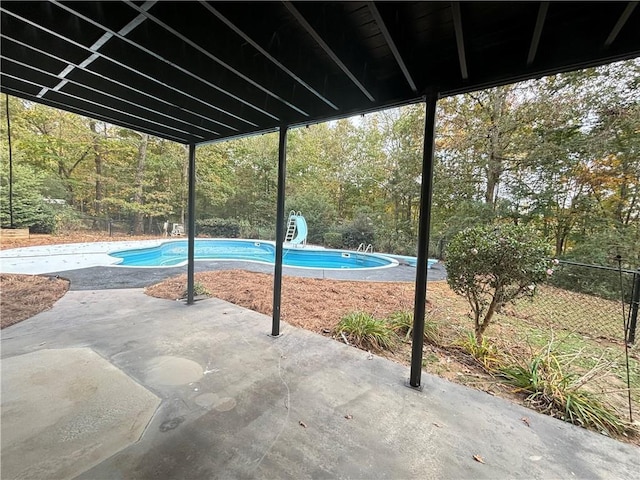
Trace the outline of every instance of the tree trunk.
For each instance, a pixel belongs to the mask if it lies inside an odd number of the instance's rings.
[[[494,314],[498,310],[502,303],[503,297],[503,291],[502,287],[498,286],[494,296],[482,322],[476,322],[476,326],[475,333],[477,343],[481,344],[483,339],[483,335],[485,331],[489,325]]]
[[[555,249],[554,256],[558,257],[562,256],[564,248],[564,237],[562,234],[558,233],[556,236]]]
[[[103,186],[102,181],[103,152],[102,147],[99,141],[99,134],[97,130],[95,121],[91,120],[89,125],[93,134],[92,136],[96,176],[95,183],[95,215],[102,215]]]
[[[135,178],[135,188],[134,199],[135,209],[133,227],[131,232],[135,235],[140,235],[143,231],[143,213],[142,209],[143,199],[143,183],[146,159],[149,134],[141,134],[141,137],[138,149],[138,160]]]
[[[188,184],[188,159],[189,151],[188,146],[184,146],[185,155],[183,163],[182,180],[180,189],[181,193],[181,207],[180,220],[183,227],[185,224],[188,189],[187,182]]]
[[[495,89],[490,107],[490,119],[491,123],[489,129],[489,156],[486,167],[487,183],[485,193],[485,202],[495,208],[497,200],[497,189],[504,170],[503,160],[504,156],[502,145],[502,138],[503,134],[501,127],[503,122],[502,117],[503,117],[506,103],[507,90],[502,88]]]

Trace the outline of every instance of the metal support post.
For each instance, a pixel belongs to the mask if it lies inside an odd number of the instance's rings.
[[[629,345],[635,344],[635,338],[637,326],[638,312],[640,304],[640,268],[634,273],[633,280],[632,297],[629,320],[626,335],[626,340]]]
[[[421,389],[421,378],[423,338],[425,319],[428,255],[429,237],[432,197],[432,181],[434,169],[434,162],[433,157],[434,151],[436,106],[438,97],[437,93],[432,93],[426,97],[426,113],[425,118],[420,209],[418,237],[418,248],[416,274],[411,367],[408,387]]]
[[[190,305],[194,303],[194,269],[195,247],[195,208],[196,196],[195,192],[196,168],[195,158],[196,148],[195,144],[189,144],[188,176],[188,251],[187,290],[187,304]]]
[[[288,126],[284,125],[280,127],[279,138],[278,174],[277,193],[276,228],[276,242],[273,297],[272,336],[276,337],[280,335],[281,292],[282,282],[282,272],[283,248],[285,232],[284,225],[285,194],[286,178],[286,143]]]

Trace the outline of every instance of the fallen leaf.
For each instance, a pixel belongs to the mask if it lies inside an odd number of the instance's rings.
[[[305,428],[307,428],[307,426],[303,421],[299,421],[299,425]]]
[[[484,464],[485,464],[485,462],[483,458],[479,455],[475,454],[477,455],[473,455],[473,459],[478,462]]]
[[[529,419],[526,417],[522,417],[521,420],[527,427],[531,427]]]
[[[353,418],[354,417],[350,414],[348,414],[344,416],[344,418],[349,420]]]

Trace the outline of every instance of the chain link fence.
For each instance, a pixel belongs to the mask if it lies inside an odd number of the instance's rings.
[[[124,218],[113,218],[93,216],[81,214],[77,214],[72,217],[62,219],[58,227],[58,233],[66,233],[74,231],[102,232],[112,236],[124,236],[133,234],[133,223],[132,219]],[[139,234],[155,236],[163,235],[164,221],[160,219],[146,217],[140,225],[140,230]],[[169,232],[174,223],[169,223]]]
[[[535,325],[575,332],[596,339],[602,339],[619,343],[627,340],[630,344],[635,341],[637,327],[638,305],[640,294],[640,271],[561,261],[546,285],[538,287],[533,297],[520,299],[513,305],[505,306],[502,313],[513,316]]]

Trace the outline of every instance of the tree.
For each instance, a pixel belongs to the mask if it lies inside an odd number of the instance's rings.
[[[51,233],[55,227],[55,220],[51,207],[45,203],[40,192],[43,180],[42,175],[29,166],[17,164],[14,168],[13,181],[13,196],[12,201],[14,226],[20,228],[29,228],[32,233]],[[11,227],[8,192],[8,173],[3,162],[0,174],[0,223],[2,227]]]
[[[483,335],[497,310],[503,305],[535,290],[535,285],[543,281],[552,272],[547,257],[547,247],[543,239],[537,237],[534,231],[522,226],[506,224],[478,226],[466,229],[458,233],[448,245],[446,265],[448,275],[447,282],[454,292],[465,297],[470,304],[473,314],[476,339],[481,344]]]

